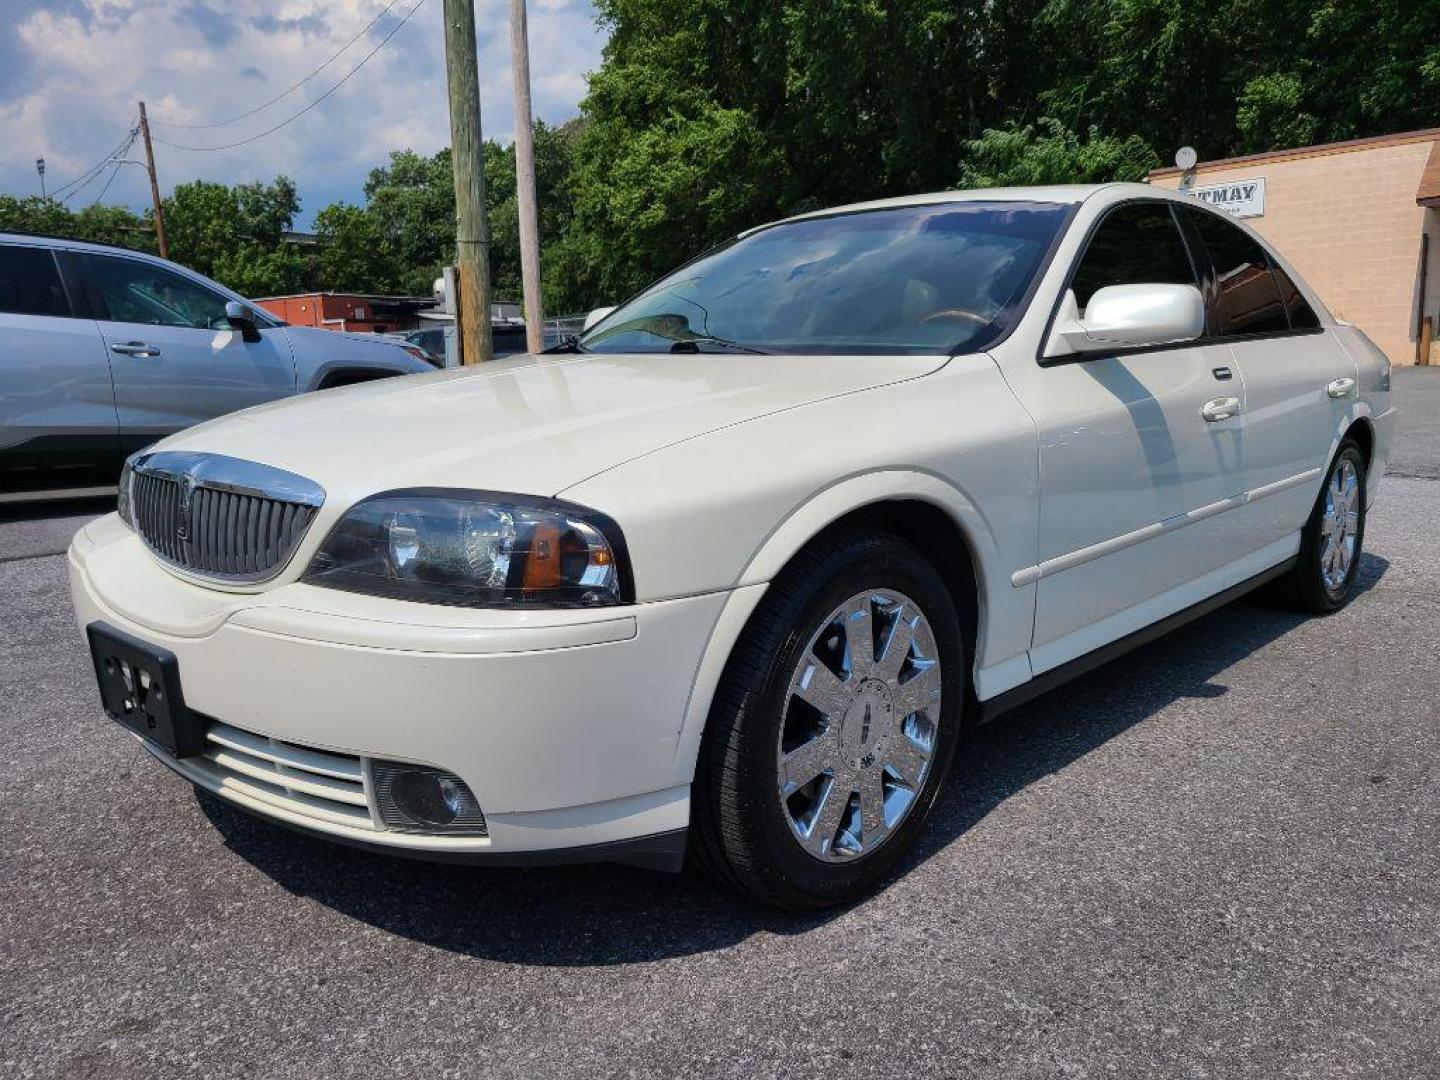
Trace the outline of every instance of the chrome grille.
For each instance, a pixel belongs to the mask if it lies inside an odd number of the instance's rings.
[[[179,452],[156,452],[132,461],[127,500],[131,523],[151,551],[176,567],[203,576],[234,582],[260,582],[279,573],[294,554],[324,500],[324,491],[307,479],[272,467],[222,456]]]

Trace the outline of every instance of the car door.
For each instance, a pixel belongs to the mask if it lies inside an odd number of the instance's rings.
[[[131,257],[86,252],[73,254],[89,305],[104,338],[112,373],[122,443],[132,449],[203,420],[295,393],[295,366],[284,329],[260,314],[260,341],[246,342],[240,332],[230,329],[224,310],[228,297],[158,262]]]
[[[1219,397],[1239,399],[1238,378],[1218,379],[1208,347],[1199,341],[1040,361],[1040,368],[1017,382],[1017,392],[1038,426],[1040,471],[1039,562],[1028,576],[1038,580],[1031,665],[1038,674],[1220,591],[1227,554],[1221,522],[1243,491],[1242,419],[1234,413],[1205,415],[1206,405]],[[1123,284],[1199,283],[1198,273],[1168,202],[1139,199],[1110,208],[1094,228],[1067,281],[1080,313],[1098,288]]]
[[[1214,330],[1224,343],[1244,384],[1245,432],[1245,485],[1249,502],[1236,519],[1235,534],[1247,551],[1262,550],[1294,536],[1310,514],[1331,449],[1355,400],[1358,376],[1356,365],[1333,335],[1322,327],[1317,316],[1289,276],[1253,237],[1227,218],[1199,207],[1182,207],[1184,224],[1203,249]]]
[[[120,467],[116,409],[104,345],[91,319],[76,316],[51,248],[0,242],[0,495],[40,489],[113,483]]]

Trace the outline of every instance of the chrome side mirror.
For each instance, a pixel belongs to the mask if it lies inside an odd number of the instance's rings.
[[[1073,291],[1067,291],[1044,352],[1046,358],[1176,343],[1199,338],[1205,330],[1205,311],[1203,297],[1195,285],[1146,283],[1109,286],[1094,292],[1081,318]]]

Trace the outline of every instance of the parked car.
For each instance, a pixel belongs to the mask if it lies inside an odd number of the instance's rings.
[[[410,345],[423,350],[435,365],[443,367],[445,363],[447,334],[453,333],[453,327],[443,326],[430,326],[396,335]],[[492,344],[494,357],[498,358],[523,353],[528,349],[524,323],[496,322],[492,325]]]
[[[876,885],[915,842],[949,775],[962,731],[1267,581],[1305,612],[1334,612],[1351,595],[1394,424],[1387,359],[1359,330],[1335,320],[1287,262],[1248,229],[1189,198],[1137,184],[936,193],[809,214],[744,233],[602,317],[564,351],[280,404],[181,433],[131,461],[118,512],[82,529],[69,553],[76,610],[91,639],[104,706],[157,757],[194,784],[261,816],[344,842],[423,857],[499,862],[601,859],[677,868],[687,856],[719,879],[770,903],[800,909],[848,901]]]
[[[222,286],[173,263],[129,250],[68,240],[0,233],[0,493],[114,483],[126,455],[164,436],[212,417],[301,392],[433,369],[418,352],[393,342],[285,325]]]
[[[446,354],[446,328],[442,326],[433,326],[421,329],[397,333],[394,336],[415,348],[423,350],[428,360],[436,367],[444,367]]]

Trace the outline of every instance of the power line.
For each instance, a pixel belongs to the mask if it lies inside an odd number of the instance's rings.
[[[49,196],[52,200],[68,189],[74,188],[78,185],[85,186],[109,164],[121,151],[134,132],[133,121],[132,117],[131,128],[127,130],[126,134],[116,146],[106,153],[104,157],[74,179],[50,191]]]
[[[152,121],[152,126],[159,126],[177,130],[204,130],[227,126],[254,115],[285,98],[320,74],[364,36],[399,3],[399,0],[391,0],[374,18],[343,46],[320,65],[300,80],[282,92],[249,110],[223,121],[205,124],[183,124],[161,121]]]
[[[116,159],[109,177],[94,200],[90,205],[97,205],[101,202],[120,171],[123,161]],[[119,159],[129,152],[138,136],[138,129],[132,131],[123,148],[114,156]]]
[[[195,146],[175,143],[153,135],[154,141],[173,149],[204,152],[222,151],[237,148],[259,140],[295,121],[322,103],[342,86],[364,66],[403,27],[426,1],[417,0],[396,26],[389,31],[372,50],[338,81],[309,105],[277,124],[251,137],[227,144],[216,146]]]
[[[117,145],[100,160],[74,179],[50,191],[50,197],[53,198],[62,192],[90,179],[101,170],[113,159],[130,136],[133,126]]]

